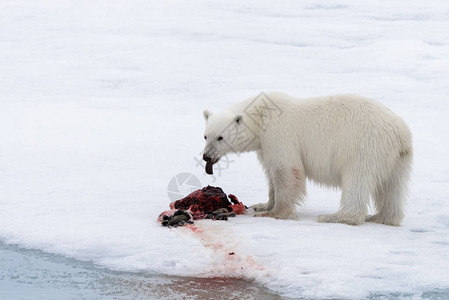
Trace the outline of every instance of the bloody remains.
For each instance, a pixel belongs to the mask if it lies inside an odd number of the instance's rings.
[[[181,226],[190,223],[191,219],[195,220],[207,218],[217,220],[224,220],[237,214],[243,214],[246,208],[237,198],[237,197],[231,194],[227,196],[220,187],[208,186],[193,192],[187,196],[170,204],[170,211],[167,211],[160,214],[158,220],[160,222],[165,226]],[[178,218],[183,221],[179,224],[171,220],[173,216]],[[186,218],[180,215],[183,214],[188,217],[190,214],[191,218]]]

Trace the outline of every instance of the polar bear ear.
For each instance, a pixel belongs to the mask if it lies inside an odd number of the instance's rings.
[[[234,117],[234,121],[238,124],[241,124],[243,121],[243,116],[242,114],[238,114]]]
[[[212,114],[210,111],[206,110],[204,110],[203,115],[205,120],[207,121],[208,119]]]

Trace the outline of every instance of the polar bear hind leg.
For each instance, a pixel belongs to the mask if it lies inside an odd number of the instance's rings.
[[[391,175],[388,179],[378,186],[373,195],[373,198],[376,210],[376,214],[366,218],[367,222],[381,223],[386,225],[399,226],[404,216],[404,206],[407,194],[407,190],[411,169],[411,153],[402,153]]]
[[[369,203],[370,187],[366,182],[361,182],[357,180],[352,182],[351,182],[345,187],[343,187],[339,211],[335,214],[323,215],[318,215],[318,221],[326,223],[343,223],[351,225],[358,225],[362,223],[365,219],[367,212],[367,207]]]

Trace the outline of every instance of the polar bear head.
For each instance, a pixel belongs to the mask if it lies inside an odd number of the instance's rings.
[[[221,157],[230,153],[237,153],[250,151],[256,137],[252,132],[244,118],[243,114],[226,111],[220,113],[214,114],[207,110],[205,110],[203,114],[206,121],[206,127],[204,137],[206,143],[203,154],[203,158],[206,162],[206,174],[213,174],[213,169],[212,167]]]

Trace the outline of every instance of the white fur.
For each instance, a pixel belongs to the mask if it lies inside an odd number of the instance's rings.
[[[266,94],[270,101],[261,102],[255,97],[240,102],[217,114],[205,112],[206,124],[205,134],[207,138],[204,153],[216,160],[231,152],[255,151],[263,167],[269,182],[269,199],[267,203],[256,205],[257,216],[269,216],[277,218],[286,218],[295,213],[295,204],[301,204],[306,194],[306,178],[323,185],[341,188],[342,193],[339,211],[335,214],[318,216],[318,222],[337,222],[357,225],[366,220],[391,225],[399,225],[404,215],[404,207],[412,160],[412,140],[410,130],[402,120],[390,110],[376,101],[355,95],[341,95],[301,99],[275,92]],[[370,196],[374,202],[377,213],[373,216],[366,217]],[[218,136],[222,136],[224,140],[217,140]],[[260,127],[262,118],[265,123]]]

